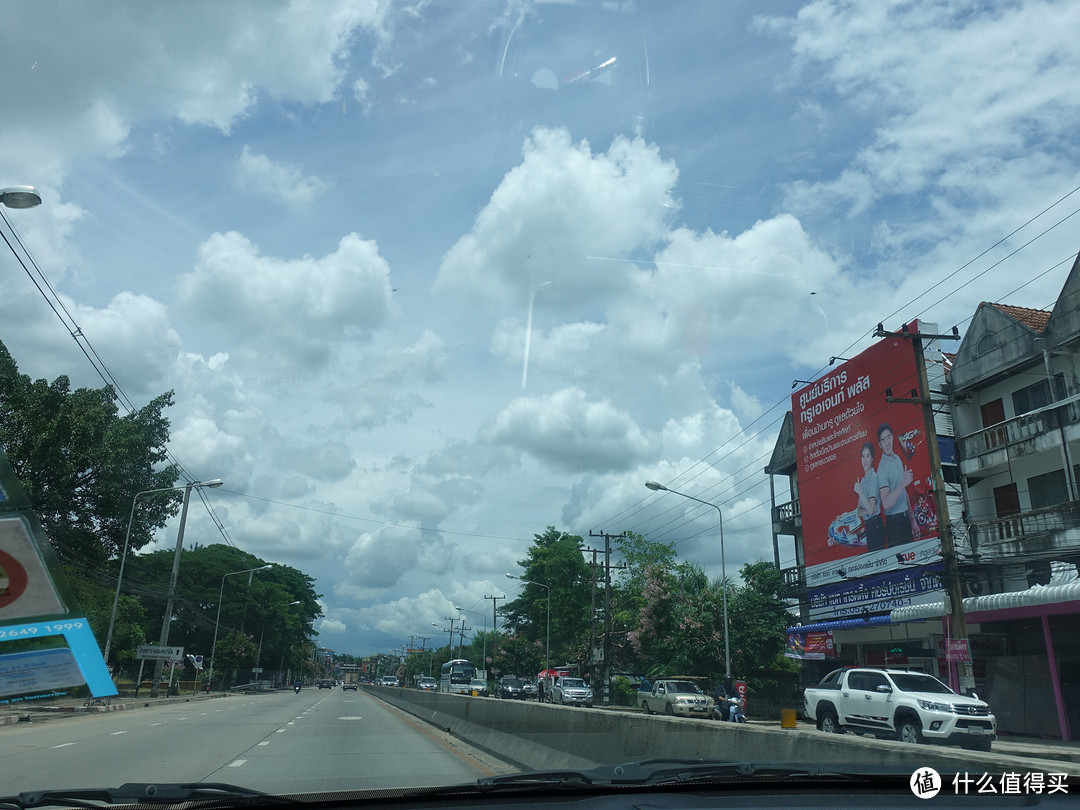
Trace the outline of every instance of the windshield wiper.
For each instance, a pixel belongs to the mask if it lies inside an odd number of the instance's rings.
[[[295,804],[299,802],[254,790],[225,783],[209,783],[128,783],[116,788],[28,791],[14,796],[0,798],[0,809],[27,810],[31,808],[57,807],[72,808],[94,808],[115,804],[138,805],[166,805],[187,802],[205,802],[207,806],[264,806],[282,804]]]
[[[629,786],[711,782],[783,781],[805,779],[840,781],[871,779],[880,784],[880,780],[896,776],[894,771],[857,768],[854,772],[829,768],[809,766],[804,763],[755,763],[743,761],[692,759],[652,759],[616,765],[602,766],[587,770],[560,770],[528,772],[490,777],[478,781],[479,788],[542,786],[548,787]],[[904,775],[904,785],[908,777]]]

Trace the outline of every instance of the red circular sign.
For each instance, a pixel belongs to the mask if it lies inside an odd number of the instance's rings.
[[[28,582],[28,576],[24,567],[12,556],[6,552],[0,551],[0,609],[5,608],[17,600],[25,592]]]

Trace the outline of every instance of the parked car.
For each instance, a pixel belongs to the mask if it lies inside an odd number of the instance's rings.
[[[423,691],[437,691],[438,687],[438,683],[434,677],[424,676],[419,679],[417,688]]]
[[[328,689],[332,689],[334,685],[333,681],[329,679],[320,679],[316,682],[319,689],[327,688]]]
[[[557,679],[553,687],[550,697],[549,702],[565,705],[581,705],[592,708],[594,696],[591,689],[582,679],[564,676]]]
[[[996,735],[996,719],[987,703],[978,699],[959,695],[938,679],[928,674],[899,670],[867,668],[834,670],[817,685],[804,690],[804,713],[822,732],[843,733],[848,730],[903,742],[958,744],[965,748],[989,752]]]
[[[525,699],[527,695],[524,681],[515,677],[502,677],[496,684],[494,693],[496,698],[511,699]]]
[[[690,681],[675,679],[662,679],[650,684],[643,683],[638,692],[638,702],[644,714],[662,713],[668,715],[691,717],[707,717],[711,714],[712,702],[697,685]]]
[[[471,694],[475,694],[478,696],[489,696],[489,693],[487,681],[482,679],[472,679],[469,684],[468,693]]]
[[[538,685],[536,680],[532,679],[523,679],[523,690],[525,699],[532,699],[537,697],[538,691]]]

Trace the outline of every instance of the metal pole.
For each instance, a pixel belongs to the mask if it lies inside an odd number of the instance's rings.
[[[173,563],[159,643],[161,647],[167,646],[181,555],[190,495],[194,484],[190,483],[185,485],[183,503]],[[160,679],[164,662],[161,658],[155,662],[154,671],[154,678],[151,688],[151,697],[157,697],[159,693]]]

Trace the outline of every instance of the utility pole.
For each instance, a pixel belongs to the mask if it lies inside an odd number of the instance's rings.
[[[933,407],[936,402],[931,398],[923,349],[923,340],[959,340],[957,329],[950,334],[928,334],[910,331],[905,323],[900,332],[886,332],[879,323],[876,337],[905,337],[910,339],[914,353],[919,387],[911,399],[887,397],[888,402],[906,402],[922,406],[926,440],[934,484],[933,488],[938,521],[938,530],[943,562],[943,578],[949,612],[949,632],[946,641],[946,662],[956,664],[956,677],[954,681],[950,665],[950,684],[961,693],[969,693],[975,687],[971,664],[970,649],[958,561],[947,503]],[[954,640],[961,649],[954,652],[949,646]],[[949,404],[945,401],[936,404]]]
[[[497,639],[497,601],[506,599],[506,595],[485,595],[484,598],[492,600],[493,618],[493,626],[492,624],[493,638],[492,652],[493,664],[495,657],[495,647]],[[485,663],[485,669],[487,669],[486,662]]]
[[[603,680],[602,705],[610,705],[611,701],[610,676],[610,661],[611,607],[610,603],[611,585],[611,547],[610,540],[615,539],[623,539],[627,536],[623,533],[612,535],[605,532],[595,533],[590,529],[590,537],[603,537],[605,546],[604,551],[605,600],[602,674]]]

